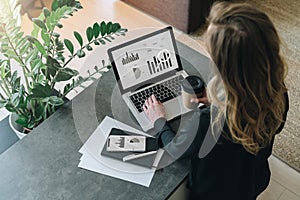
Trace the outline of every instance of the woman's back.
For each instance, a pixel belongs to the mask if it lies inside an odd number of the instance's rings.
[[[166,149],[169,154],[173,156],[185,144],[191,144],[185,155],[189,154],[191,158],[191,169],[189,179],[191,194],[190,199],[213,200],[225,199],[236,200],[255,199],[268,185],[270,178],[270,172],[267,158],[271,155],[275,135],[280,132],[284,125],[288,109],[288,96],[284,81],[286,73],[286,66],[280,54],[280,41],[274,26],[266,14],[247,4],[233,4],[226,2],[214,4],[208,17],[209,25],[206,35],[206,42],[210,56],[214,64],[215,74],[212,79],[208,82],[206,91],[207,96],[195,99],[196,102],[211,103],[209,107],[195,111],[192,117],[182,127],[176,135],[167,124],[162,104],[152,97],[145,101],[144,111],[154,124],[158,132],[157,137],[164,145],[171,144]]]
[[[247,4],[231,4],[224,2],[213,6],[208,18],[210,23],[207,33],[207,45],[212,59],[215,64],[216,74],[215,78],[208,85],[208,89],[212,105],[218,108],[218,113],[213,120],[213,125],[218,125],[221,118],[225,119],[228,126],[230,137],[236,142],[244,146],[247,151],[253,154],[258,153],[260,149],[265,147],[271,144],[273,138],[283,121],[286,109],[285,110],[286,101],[285,94],[287,90],[284,83],[286,72],[286,66],[280,54],[280,41],[276,29],[266,14]],[[220,85],[224,95],[217,95]],[[221,124],[218,129],[223,129]]]
[[[205,127],[206,123],[202,120],[210,117],[210,108],[208,107],[200,111],[200,124],[199,131],[195,139],[197,146],[191,156],[191,169],[189,181],[191,190],[190,199],[203,199],[212,200],[217,199],[244,200],[253,200],[268,186],[270,179],[270,171],[268,161],[268,159],[272,152],[274,136],[269,146],[263,148],[255,155],[250,153],[240,144],[235,143],[228,138],[229,132],[227,124],[225,123],[223,135],[227,135],[226,137],[222,136],[220,137],[218,142],[206,156],[202,158],[199,158],[199,150],[203,144],[203,139],[206,135],[209,124]],[[276,133],[278,133],[282,130],[284,123],[283,123]],[[288,104],[285,111],[288,112]]]

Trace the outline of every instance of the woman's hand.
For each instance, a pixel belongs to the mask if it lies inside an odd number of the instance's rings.
[[[150,120],[153,124],[157,119],[161,118],[165,118],[166,116],[164,105],[159,101],[158,101],[154,95],[151,95],[145,102],[143,106],[143,110],[144,110],[146,115]]]
[[[191,103],[198,103],[196,104],[202,103],[207,106],[211,104],[210,103],[207,97],[206,90],[206,88],[203,92],[203,93],[202,97],[197,98],[193,98],[191,99]]]

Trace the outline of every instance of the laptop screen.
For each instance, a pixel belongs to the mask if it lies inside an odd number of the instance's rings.
[[[181,67],[173,33],[171,27],[167,27],[158,31],[148,34],[112,48],[108,50],[109,56],[119,85],[123,91],[130,89],[131,91],[145,84],[157,82],[157,78],[163,78],[163,75],[181,69]]]

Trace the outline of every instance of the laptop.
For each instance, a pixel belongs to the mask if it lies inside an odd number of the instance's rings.
[[[167,120],[170,120],[178,116],[186,113],[190,111],[183,106],[180,85],[183,79],[188,75],[182,68],[182,66],[178,52],[172,27],[167,27],[156,31],[108,49],[108,53],[116,80],[117,80],[119,89],[123,99],[133,115],[144,131],[150,130],[153,126],[143,110],[143,105],[146,99],[150,97],[152,94],[163,103],[165,107]]]

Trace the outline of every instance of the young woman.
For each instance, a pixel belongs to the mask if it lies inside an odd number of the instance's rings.
[[[205,103],[208,107],[194,111],[190,119],[176,134],[166,122],[164,108],[160,102],[153,96],[145,101],[144,110],[153,123],[158,132],[157,137],[163,145],[167,145],[176,137],[180,144],[185,140],[192,140],[190,148],[186,151],[191,159],[191,167],[189,178],[190,199],[213,200],[227,199],[232,200],[240,200],[255,199],[269,185],[270,175],[268,159],[271,154],[275,135],[281,131],[284,125],[288,109],[288,98],[284,80],[286,72],[286,66],[280,54],[280,41],[274,26],[266,14],[247,4],[233,4],[225,2],[213,5],[209,17],[209,26],[207,31],[206,44],[212,60],[216,67],[216,76],[207,84],[206,95],[202,98],[195,99],[191,101]],[[212,135],[216,142],[205,156],[201,156],[199,152],[207,134]],[[186,137],[194,127],[196,127],[196,137]]]

